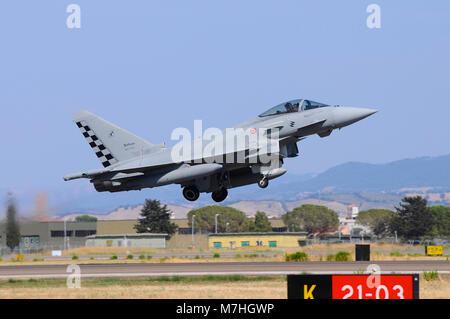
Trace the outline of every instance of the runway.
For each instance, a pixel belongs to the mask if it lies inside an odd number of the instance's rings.
[[[377,264],[381,269],[381,274],[398,273],[420,273],[424,271],[437,271],[441,273],[450,273],[450,261],[418,261],[387,261],[365,262],[247,262],[221,262],[199,263],[149,263],[85,264],[79,264],[81,278],[100,277],[135,277],[158,276],[188,276],[211,275],[279,275],[308,273],[309,274],[345,274],[362,273],[371,264]],[[68,271],[68,265],[16,265],[12,266],[0,266],[0,279],[37,278],[65,278],[73,272]]]

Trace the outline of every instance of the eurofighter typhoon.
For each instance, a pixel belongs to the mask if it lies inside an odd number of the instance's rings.
[[[377,112],[373,109],[348,107],[324,104],[305,99],[296,99],[278,105],[250,120],[225,130],[207,129],[201,137],[192,139],[188,129],[177,128],[173,131],[172,138],[182,138],[180,142],[172,147],[168,147],[164,144],[155,145],[87,111],[80,111],[73,114],[73,119],[88,143],[105,168],[85,171],[64,176],[64,181],[87,177],[98,192],[114,192],[138,190],[172,184],[180,184],[183,195],[188,201],[196,201],[201,193],[211,193],[213,201],[222,202],[228,195],[228,189],[256,183],[260,188],[266,188],[271,180],[287,172],[282,166],[285,159],[298,156],[298,142],[309,135],[317,134],[321,137],[326,137],[335,129],[339,129],[365,118]]]

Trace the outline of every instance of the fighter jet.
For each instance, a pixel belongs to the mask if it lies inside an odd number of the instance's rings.
[[[73,120],[100,161],[105,168],[85,171],[64,176],[65,181],[81,178],[88,178],[98,192],[115,192],[146,189],[171,184],[180,184],[185,200],[196,201],[201,193],[211,193],[213,201],[220,202],[227,198],[229,189],[256,183],[260,188],[266,188],[271,180],[287,172],[282,166],[285,159],[298,156],[298,142],[310,135],[316,134],[322,138],[330,135],[333,130],[342,128],[374,114],[378,110],[324,104],[305,99],[295,99],[275,106],[256,117],[231,128],[247,135],[243,143],[236,143],[235,135],[228,135],[228,131],[222,131],[223,141],[214,144],[215,153],[211,151],[211,138],[194,139],[186,152],[180,152],[180,145],[169,147],[164,144],[155,145],[87,111],[80,111],[73,114]],[[251,137],[256,135],[264,137],[264,142],[252,142]]]

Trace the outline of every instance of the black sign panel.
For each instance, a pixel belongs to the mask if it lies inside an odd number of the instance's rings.
[[[332,275],[287,275],[288,293],[288,299],[332,299]]]

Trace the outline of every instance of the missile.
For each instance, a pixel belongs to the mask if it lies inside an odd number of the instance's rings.
[[[94,169],[96,170],[91,170],[83,172],[65,175],[63,178],[66,182],[67,181],[80,178],[92,178],[99,175],[109,172],[109,170],[105,169]]]

